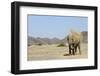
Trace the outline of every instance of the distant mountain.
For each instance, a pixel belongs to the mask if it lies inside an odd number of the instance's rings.
[[[57,38],[51,38],[53,39],[48,38],[44,38],[36,37],[38,38],[28,36],[28,46],[35,44],[56,44],[61,42],[61,40]]]
[[[62,40],[55,37],[56,38],[49,39],[51,38],[46,38],[34,37],[28,36],[28,46],[40,44],[55,44],[66,43],[66,41],[67,43],[66,38],[62,39]],[[83,31],[82,34],[83,38],[82,42],[87,43],[88,41],[88,37],[87,39],[88,35],[87,31]]]

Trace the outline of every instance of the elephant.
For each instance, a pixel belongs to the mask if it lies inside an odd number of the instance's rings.
[[[69,55],[75,55],[77,51],[78,50],[79,50],[79,54],[81,54],[81,49],[80,45],[82,37],[81,33],[73,32],[67,36],[67,40],[69,49]]]

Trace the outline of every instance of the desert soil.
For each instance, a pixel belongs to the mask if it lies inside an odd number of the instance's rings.
[[[49,45],[44,45],[40,46],[36,45],[28,46],[27,56],[27,60],[29,61],[36,60],[46,60],[61,59],[75,59],[88,58],[88,47],[86,43],[85,44],[81,44],[81,56],[78,51],[77,51],[76,55],[68,55],[68,47],[67,46],[65,47],[57,47],[57,44]]]

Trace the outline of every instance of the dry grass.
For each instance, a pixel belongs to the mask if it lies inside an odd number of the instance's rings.
[[[68,55],[68,47],[57,47],[58,44],[55,44],[51,45],[41,45],[43,46],[33,45],[28,47],[28,55],[27,53],[28,57],[28,59],[27,57],[28,61],[35,60],[46,60],[59,59],[73,59],[86,58],[88,57],[88,49],[86,48],[88,48],[87,44],[81,44],[81,50],[82,54],[80,56],[78,52],[77,53],[77,54],[73,56],[74,55]]]

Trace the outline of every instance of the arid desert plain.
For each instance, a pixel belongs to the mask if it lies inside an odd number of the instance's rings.
[[[88,58],[88,47],[87,43],[82,43],[81,46],[81,55],[80,55],[78,50],[76,54],[77,55],[69,55],[68,46],[69,45],[62,47],[57,47],[58,44],[46,45],[40,45],[42,46],[38,45],[34,45],[28,46],[27,56],[27,60],[29,61],[36,60],[50,60],[65,59],[77,59]]]

